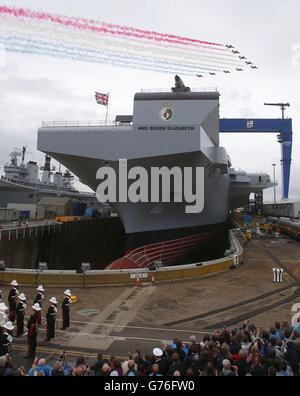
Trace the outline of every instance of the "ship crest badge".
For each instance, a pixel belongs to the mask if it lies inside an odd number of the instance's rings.
[[[173,119],[174,113],[172,109],[170,104],[165,104],[161,110],[160,110],[159,114],[160,118],[164,121],[169,121]]]

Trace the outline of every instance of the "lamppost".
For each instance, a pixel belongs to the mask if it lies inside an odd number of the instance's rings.
[[[274,204],[276,204],[276,179],[275,170],[276,164],[272,164],[273,168],[273,174],[274,190]]]

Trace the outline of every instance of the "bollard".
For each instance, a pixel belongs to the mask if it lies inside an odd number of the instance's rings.
[[[41,262],[40,261],[38,265],[38,269],[41,273],[42,271],[46,271],[48,270],[48,266],[47,263]]]
[[[279,282],[282,283],[283,283],[283,275],[284,271],[282,268],[278,270],[280,271],[279,274]]]
[[[233,263],[234,267],[237,267],[239,264],[239,256],[235,254],[233,257]]]
[[[273,282],[276,282],[277,280],[276,268],[273,268]]]
[[[136,286],[140,286],[141,282],[140,284],[140,278],[139,274],[136,274]]]
[[[273,282],[278,283],[282,283],[284,282],[283,277],[284,270],[281,268],[273,268]]]
[[[279,284],[280,280],[280,270],[278,267],[276,270],[276,282],[278,282]]]

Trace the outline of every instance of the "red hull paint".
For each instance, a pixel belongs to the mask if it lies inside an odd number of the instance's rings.
[[[174,264],[185,257],[195,249],[200,247],[208,241],[216,237],[217,233],[213,231],[179,239],[157,243],[145,246],[126,252],[125,256],[113,262],[106,268],[107,270],[122,269],[149,268],[153,267],[156,260],[162,261],[164,266],[169,266]]]

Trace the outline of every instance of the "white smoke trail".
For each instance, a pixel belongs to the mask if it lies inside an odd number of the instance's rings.
[[[1,29],[8,35],[21,35],[29,37],[40,38],[49,41],[49,39],[59,43],[70,44],[93,50],[103,50],[109,53],[117,55],[117,54],[141,57],[142,56],[146,58],[188,64],[197,67],[208,67],[216,69],[241,67],[242,63],[238,60],[233,62],[223,58],[203,56],[203,54],[185,50],[184,52],[173,49],[149,46],[149,44],[143,45],[135,43],[131,44],[124,40],[110,39],[106,37],[97,37],[96,35],[84,32],[71,31],[67,29],[57,28],[43,24],[37,24],[33,26],[27,23],[22,22],[13,18],[6,18],[1,24]]]
[[[112,59],[116,59],[122,62],[127,62],[152,65],[156,67],[167,68],[174,71],[181,70],[195,73],[200,68],[189,65],[175,63],[149,59],[133,57],[125,55],[117,54],[116,55],[102,51],[95,51],[85,48],[70,46],[70,47],[60,43],[58,44],[54,42],[47,42],[39,40],[34,40],[16,36],[4,37],[0,36],[0,42],[6,45],[7,48],[31,49],[31,48],[37,52],[38,50],[55,51],[60,51],[61,55],[65,53],[67,57],[70,52],[73,56],[77,53],[80,56],[94,57],[96,59],[100,57],[104,57]]]
[[[67,30],[60,27],[56,28],[51,25],[36,24],[36,25],[25,24],[19,21],[15,21],[13,18],[10,20],[4,20],[2,23],[2,28],[7,35],[10,32],[20,35],[22,34],[32,36],[35,38],[39,38],[47,40],[51,39],[60,42],[76,43],[79,46],[87,47],[88,46],[95,49],[112,47],[112,46],[116,47],[117,51],[123,48],[130,50],[138,55],[142,53],[151,54],[151,50],[159,48],[146,45],[139,45],[139,43],[135,44],[134,40],[132,40],[133,44],[129,44],[127,40],[121,40],[114,38],[102,37],[100,38],[95,35],[85,31],[81,32]],[[175,53],[170,52],[170,48],[166,48],[163,51],[158,51],[158,56],[168,55],[168,52],[172,58],[180,53],[180,59],[182,56],[182,51],[178,51]],[[187,52],[185,55],[190,57],[195,55],[193,52]],[[216,60],[219,58],[207,56],[208,59]],[[224,62],[228,61],[225,57]],[[200,58],[204,56],[200,54]],[[197,56],[197,61],[200,61]]]
[[[0,44],[0,68],[1,68],[5,67],[6,63],[6,59],[5,46],[2,44]]]
[[[159,71],[165,70],[171,73],[175,73],[178,71],[185,74],[194,75],[194,73],[186,69],[181,69],[172,67],[168,65],[167,66],[156,64],[149,64],[145,62],[137,62],[133,59],[134,60],[119,59],[108,56],[98,56],[86,54],[83,54],[77,51],[73,51],[65,48],[62,51],[59,47],[51,46],[46,46],[35,44],[27,44],[23,42],[13,41],[9,40],[9,44],[5,39],[6,50],[11,51],[16,50],[17,53],[23,51],[27,53],[42,54],[51,54],[51,56],[56,57],[71,59],[76,59],[82,61],[92,62],[97,63],[113,63],[116,65],[123,65],[126,67],[135,68],[136,66],[140,68],[147,68],[148,70]],[[0,38],[0,42],[3,40]]]
[[[49,37],[58,41],[58,42],[62,40],[66,41],[67,39],[71,42],[75,42],[82,46],[90,45],[92,41],[98,49],[100,44],[104,43],[104,47],[106,47],[105,43],[112,46],[112,43],[118,43],[122,49],[122,47],[130,48],[138,53],[145,51],[149,54],[149,44],[142,46],[132,45],[128,46],[128,41],[120,40],[115,38],[99,37],[93,34],[89,33],[85,31],[78,33],[77,31],[62,29],[61,27],[59,31],[56,27],[56,29],[51,25],[45,29],[44,25],[40,24],[40,31],[37,25],[32,26],[27,24],[32,30],[34,35],[35,26],[38,28],[35,30],[36,37],[40,38],[44,36],[44,38],[49,40]],[[194,55],[194,52],[190,51],[191,52],[186,52],[186,56],[190,57]],[[27,26],[21,22],[20,31],[24,31],[24,27]],[[13,20],[9,23],[9,27],[13,27],[16,22]],[[183,51],[176,51],[180,58],[183,56]],[[163,53],[160,50],[159,56],[163,55],[163,54],[170,49],[166,48]],[[203,57],[203,54],[198,54],[197,61]],[[217,60],[219,58],[215,57],[207,56],[208,59],[213,59]],[[171,52],[170,54],[172,57],[177,55]],[[227,58],[224,58],[223,61],[227,63]],[[230,58],[228,62],[233,61]],[[152,47],[153,49],[158,47]]]

